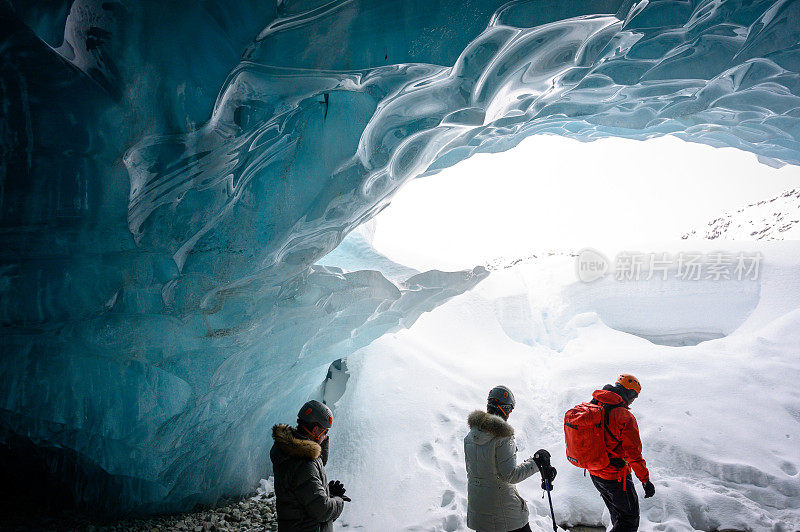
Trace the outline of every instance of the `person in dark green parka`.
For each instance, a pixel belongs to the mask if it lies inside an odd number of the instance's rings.
[[[279,532],[332,532],[332,523],[342,514],[345,501],[350,501],[341,482],[335,481],[328,483],[325,468],[328,456],[328,443],[327,432],[333,421],[331,410],[319,401],[308,401],[298,413],[298,423],[296,428],[281,424],[273,426],[273,437],[274,443],[270,452],[274,475],[278,528]]]

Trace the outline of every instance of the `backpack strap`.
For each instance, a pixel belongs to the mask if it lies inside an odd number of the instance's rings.
[[[610,451],[615,451],[622,445],[622,440],[616,437],[610,430],[608,425],[608,421],[610,416],[610,412],[616,408],[621,407],[623,404],[618,404],[612,405],[602,404],[603,414],[603,427],[612,439],[618,443]]]

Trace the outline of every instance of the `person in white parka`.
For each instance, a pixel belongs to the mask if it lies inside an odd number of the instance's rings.
[[[532,457],[519,464],[516,463],[516,447],[513,428],[506,422],[515,404],[513,394],[506,386],[497,386],[491,390],[487,402],[487,411],[475,410],[468,417],[469,432],[464,440],[465,457],[468,483],[467,527],[480,532],[523,532],[531,530],[528,522],[529,512],[526,504],[513,485],[541,471]],[[542,465],[549,470],[541,472],[548,477],[555,478],[555,467]]]

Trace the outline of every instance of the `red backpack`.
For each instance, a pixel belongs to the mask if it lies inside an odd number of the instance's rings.
[[[610,465],[610,459],[604,437],[604,431],[609,431],[607,418],[611,410],[618,405],[605,406],[584,402],[568,410],[564,417],[564,425],[566,448],[566,455],[569,462],[578,467],[590,470],[600,470]]]

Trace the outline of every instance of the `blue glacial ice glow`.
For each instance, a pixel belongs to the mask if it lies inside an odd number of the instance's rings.
[[[800,163],[800,3],[788,1],[671,0],[550,2],[378,1],[218,2],[182,3],[75,0],[69,9],[19,1],[0,3],[3,28],[0,205],[0,328],[0,442],[24,440],[42,448],[69,449],[94,473],[75,478],[77,501],[114,510],[171,510],[248,489],[267,472],[266,443],[269,424],[281,420],[320,385],[329,364],[391,330],[410,325],[423,312],[474,286],[486,272],[430,272],[391,281],[379,272],[315,266],[350,231],[380,210],[403,182],[454,164],[474,153],[506,150],[530,135],[548,133],[589,140],[612,135],[640,139],[671,133],[686,140],[753,151],[769,164]]]

